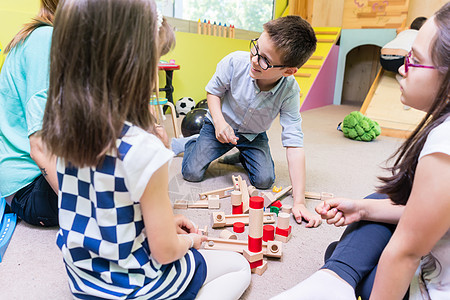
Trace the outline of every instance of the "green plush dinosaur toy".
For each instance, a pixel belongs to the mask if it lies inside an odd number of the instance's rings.
[[[359,141],[364,141],[368,142],[373,140],[381,134],[381,129],[378,123],[365,116],[359,111],[353,111],[345,117],[342,123],[342,131],[345,137]]]

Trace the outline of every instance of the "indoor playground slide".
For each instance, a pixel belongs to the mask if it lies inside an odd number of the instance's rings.
[[[371,87],[361,108],[359,111],[379,124],[381,128],[381,135],[394,137],[405,138],[409,136],[413,130],[425,116],[425,112],[410,108],[402,104],[400,100],[401,93],[395,73],[386,71],[381,68]]]

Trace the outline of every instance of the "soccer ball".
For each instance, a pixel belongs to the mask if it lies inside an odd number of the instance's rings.
[[[192,98],[188,97],[182,97],[184,98],[180,98],[176,103],[175,107],[177,112],[181,115],[185,115],[195,107],[195,102]]]

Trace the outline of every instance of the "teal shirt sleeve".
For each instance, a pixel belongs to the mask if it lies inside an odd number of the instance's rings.
[[[24,51],[24,72],[26,76],[27,87],[26,92],[26,96],[24,105],[26,114],[28,137],[42,128],[42,123],[47,97],[47,91],[49,84],[50,52],[53,28],[49,26],[42,26],[34,31],[32,35],[29,36]]]

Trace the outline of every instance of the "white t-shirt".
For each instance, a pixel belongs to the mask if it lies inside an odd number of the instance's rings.
[[[410,299],[416,300],[429,299],[450,299],[450,230],[448,230],[444,236],[438,241],[431,251],[431,254],[435,257],[437,262],[438,262],[435,270],[431,272],[422,274],[425,279],[423,283],[420,277],[420,273],[422,270],[422,263],[419,267],[412,281],[410,289]],[[450,117],[431,131],[419,156],[419,161],[423,156],[435,153],[442,153],[450,155]]]

